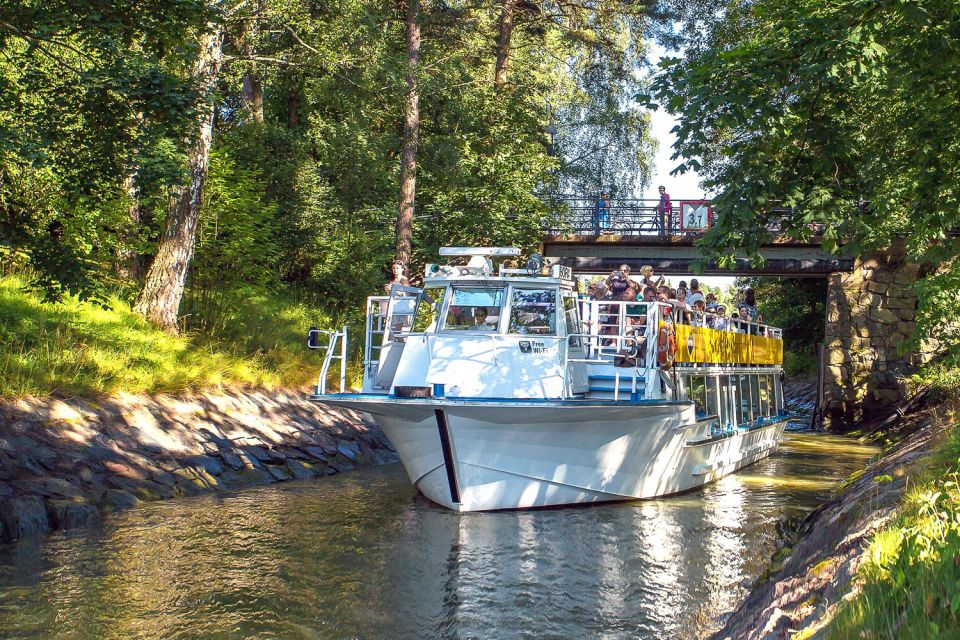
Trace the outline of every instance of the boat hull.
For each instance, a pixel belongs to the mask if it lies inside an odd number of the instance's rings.
[[[471,511],[543,507],[604,501],[650,498],[685,491],[727,475],[774,452],[787,421],[773,422],[719,438],[711,438],[709,421],[697,421],[691,402],[602,403],[551,401],[541,402],[395,398],[345,395],[315,397],[318,401],[369,412],[394,445],[414,486],[429,499],[452,510]]]

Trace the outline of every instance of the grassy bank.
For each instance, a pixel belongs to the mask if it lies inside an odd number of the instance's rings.
[[[24,281],[16,277],[0,278],[0,396],[64,394],[87,395],[123,391],[134,393],[175,392],[220,386],[301,386],[314,383],[322,361],[317,353],[305,349],[305,332],[310,326],[329,327],[334,323],[325,313],[282,297],[252,290],[231,292],[235,302],[215,332],[171,336],[151,327],[130,311],[129,304],[115,297],[105,307],[69,298],[58,304],[43,302],[39,296],[24,289]]]
[[[873,537],[858,573],[861,589],[859,597],[843,603],[826,636],[833,639],[870,640],[883,638],[952,639],[960,637],[960,430],[954,425],[925,469],[910,484],[897,518]],[[929,371],[922,382],[932,385],[937,394],[944,402],[940,418],[954,423],[960,391],[960,368],[941,367]],[[882,483],[890,479],[882,476],[875,480]]]

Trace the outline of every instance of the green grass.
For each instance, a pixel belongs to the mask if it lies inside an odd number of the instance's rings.
[[[93,395],[122,391],[134,393],[178,392],[216,387],[301,387],[315,383],[322,361],[319,352],[307,350],[304,337],[311,326],[329,328],[332,324],[327,314],[279,296],[251,290],[231,292],[230,312],[219,320],[216,334],[193,333],[176,337],[155,329],[131,312],[128,304],[114,297],[106,308],[70,297],[59,303],[45,303],[40,297],[24,289],[24,281],[16,277],[0,278],[0,396],[42,395]]]
[[[872,538],[859,572],[862,588],[860,596],[843,604],[829,627],[828,638],[865,640],[885,638],[910,639],[960,638],[960,430],[954,425],[927,467],[911,485],[905,496],[897,518]],[[925,382],[933,384],[948,398],[955,398],[960,372],[939,368],[927,373]]]

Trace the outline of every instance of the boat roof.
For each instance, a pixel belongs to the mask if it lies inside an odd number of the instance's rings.
[[[424,287],[442,285],[459,284],[494,285],[500,286],[509,284],[539,286],[558,286],[571,289],[575,288],[575,281],[547,276],[535,276],[531,275],[523,276],[467,275],[451,277],[424,277]]]

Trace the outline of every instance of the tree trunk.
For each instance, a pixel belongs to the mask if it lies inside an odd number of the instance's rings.
[[[253,121],[257,123],[263,123],[263,99],[262,86],[259,80],[255,74],[255,70],[251,64],[244,75],[242,87],[242,96],[243,102],[250,114]]]
[[[412,252],[412,237],[416,190],[416,161],[419,139],[419,101],[417,75],[420,47],[419,0],[407,0],[406,31],[407,66],[407,99],[404,111],[403,140],[402,144],[400,186],[400,208],[396,224],[396,259],[408,265]]]
[[[123,182],[123,187],[130,199],[128,211],[131,226],[129,232],[124,231],[121,236],[121,246],[117,253],[117,273],[122,279],[137,281],[141,278],[139,257],[132,245],[138,236],[141,222],[141,214],[138,190],[135,183],[136,169],[129,171]]]
[[[499,23],[499,28],[496,46],[496,58],[494,88],[499,92],[506,84],[507,80],[512,33],[515,12],[518,0],[503,0],[502,10]]]
[[[287,125],[288,129],[295,129],[299,126],[300,96],[300,91],[299,86],[291,89],[287,97]]]
[[[174,194],[174,204],[167,214],[157,254],[147,274],[143,289],[134,306],[134,310],[151,322],[167,331],[176,332],[179,306],[183,295],[189,264],[194,252],[196,230],[200,213],[201,195],[207,172],[213,130],[214,112],[213,93],[222,59],[222,26],[210,23],[207,32],[200,38],[201,51],[193,69],[193,76],[200,88],[203,101],[198,111],[196,135],[189,157],[190,182]]]

